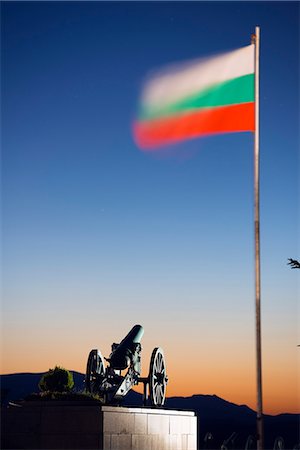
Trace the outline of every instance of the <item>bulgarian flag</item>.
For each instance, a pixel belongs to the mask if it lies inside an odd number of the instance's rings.
[[[251,45],[223,54],[205,59],[167,68],[152,76],[146,83],[142,93],[140,111],[138,117],[133,126],[133,132],[136,143],[142,149],[152,149],[187,139],[221,133],[255,131],[255,81],[254,77],[255,67],[255,44]]]

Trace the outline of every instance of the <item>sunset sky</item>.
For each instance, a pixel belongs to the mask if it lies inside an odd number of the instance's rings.
[[[142,152],[135,146],[131,130],[143,81],[149,72],[166,64],[207,56],[248,45],[257,24],[261,27],[261,240],[263,379],[264,411],[271,414],[299,411],[300,340],[299,325],[299,270],[292,270],[287,264],[288,258],[300,259],[298,210],[299,202],[299,2],[163,2],[2,2],[2,39],[1,92],[2,98],[3,276],[1,373],[46,371],[57,364],[84,373],[89,350],[97,347],[107,358],[112,343],[120,341],[135,323],[144,326],[142,362],[143,376],[147,376],[152,349],[160,345],[164,350],[170,380],[167,395],[215,394],[229,401],[256,409],[253,188],[253,137],[251,133],[228,134],[187,141],[156,152]]]

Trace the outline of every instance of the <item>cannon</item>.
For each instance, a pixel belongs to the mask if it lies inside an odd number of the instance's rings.
[[[119,344],[113,343],[110,356],[104,359],[98,349],[91,350],[88,357],[85,381],[85,387],[88,392],[99,395],[103,403],[108,405],[115,404],[119,404],[133,386],[143,382],[144,388],[143,404],[147,405],[149,398],[152,406],[157,407],[163,406],[166,394],[166,387],[168,380],[166,373],[166,365],[163,350],[159,347],[154,348],[151,356],[149,373],[148,377],[140,377],[141,373],[141,339],[144,333],[144,328],[140,325],[135,325],[126,336]],[[104,360],[108,362],[106,368]]]

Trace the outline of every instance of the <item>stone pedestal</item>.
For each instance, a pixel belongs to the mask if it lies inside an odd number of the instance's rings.
[[[2,449],[79,449],[126,450],[197,450],[197,419],[194,412],[160,409],[116,407],[67,402],[50,402],[34,402],[18,407],[10,407],[2,417],[3,421],[2,436]]]

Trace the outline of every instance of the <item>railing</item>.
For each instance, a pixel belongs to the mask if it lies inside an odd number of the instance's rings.
[[[214,438],[212,432],[207,432],[204,437],[202,446],[200,442],[199,450],[207,450],[211,449],[218,450],[218,449],[223,450],[254,450],[257,448],[257,444],[255,436],[249,435],[245,443],[245,446],[236,446],[236,441],[239,433],[234,432],[226,439],[222,442],[221,446],[215,447],[214,444]],[[285,444],[282,436],[277,436],[274,441],[273,450],[285,450]],[[291,449],[286,449],[287,450],[300,450],[300,443],[296,443]]]

